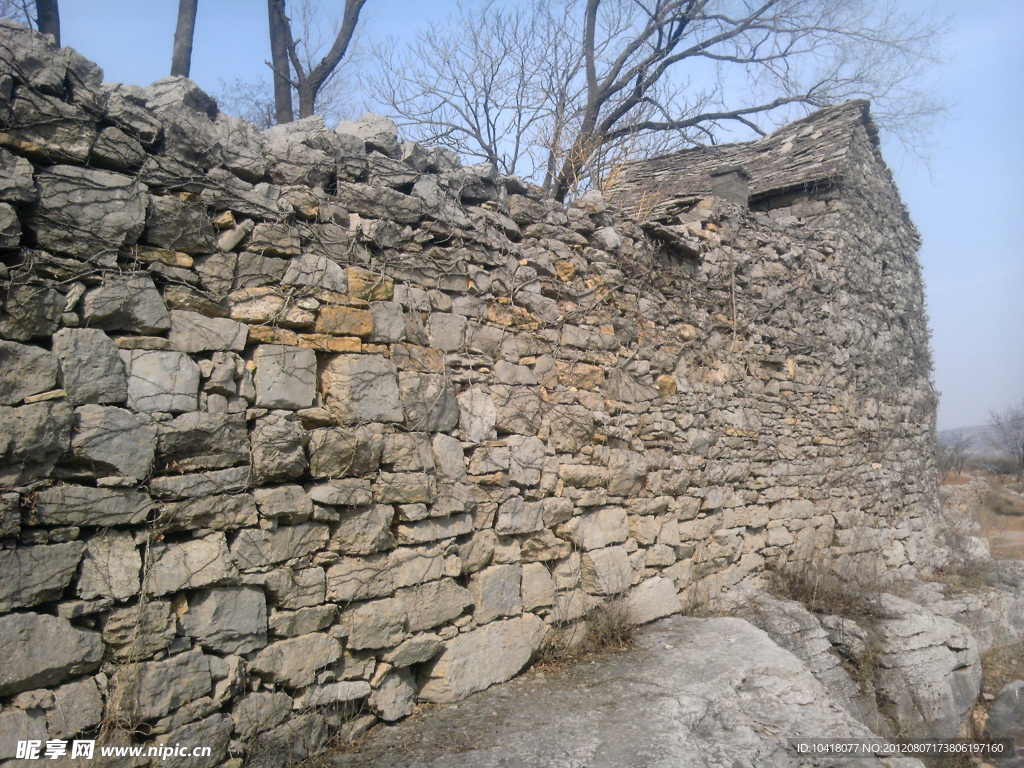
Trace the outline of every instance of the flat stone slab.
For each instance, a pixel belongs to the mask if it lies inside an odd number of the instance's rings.
[[[529,766],[539,768],[723,768],[840,766],[843,760],[800,758],[787,752],[787,738],[867,738],[871,733],[828,696],[804,664],[746,621],[734,618],[700,619],[674,617],[643,628],[635,650],[552,671],[533,670],[506,685],[493,687],[454,706],[416,715],[397,725],[375,728],[357,751],[330,756],[329,765],[345,768],[489,768],[496,766]],[[917,759],[856,759],[857,768],[922,768]]]

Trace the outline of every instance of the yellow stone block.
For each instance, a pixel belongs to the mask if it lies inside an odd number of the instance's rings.
[[[394,283],[392,279],[378,273],[374,273],[360,267],[352,267],[347,268],[349,295],[369,301],[379,301],[392,299],[394,293]]]
[[[373,330],[374,324],[372,311],[344,306],[326,306],[321,308],[314,328],[317,333],[347,336],[368,336]]]

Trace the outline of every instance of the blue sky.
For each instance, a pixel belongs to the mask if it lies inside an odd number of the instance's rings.
[[[968,4],[951,0],[901,0],[908,13],[932,12],[955,16],[947,47],[951,58],[939,81],[943,97],[954,104],[948,120],[934,132],[930,168],[907,156],[896,142],[884,140],[883,151],[924,241],[921,252],[932,335],[936,387],[940,392],[939,429],[985,424],[990,409],[1001,410],[1024,399],[1024,128],[1024,7],[1019,0],[993,0]],[[102,65],[107,79],[145,85],[168,74],[178,0],[61,0],[62,41]],[[268,50],[264,0],[200,0],[191,76],[206,90],[216,92],[219,79],[251,79],[264,72]],[[406,34],[454,9],[453,1],[369,0],[364,13],[367,35]],[[323,8],[340,10],[344,0],[322,0]]]

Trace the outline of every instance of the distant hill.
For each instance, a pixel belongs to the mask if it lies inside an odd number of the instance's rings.
[[[1004,452],[994,448],[992,442],[996,435],[995,428],[990,425],[964,427],[938,431],[938,438],[941,443],[951,443],[962,436],[970,437],[971,442],[969,454],[975,457],[996,457],[1003,456]]]

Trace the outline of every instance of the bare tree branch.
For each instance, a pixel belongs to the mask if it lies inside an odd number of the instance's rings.
[[[875,120],[910,144],[921,141],[922,132],[941,109],[928,88],[928,76],[940,58],[945,22],[903,15],[892,0],[562,0],[555,3],[536,0],[526,7],[507,9],[490,2],[432,27],[403,49],[392,42],[378,54],[378,71],[371,76],[374,95],[415,137],[442,142],[462,154],[490,162],[506,173],[524,171],[560,199],[582,185],[598,183],[611,159],[627,151],[642,154],[695,143],[716,142],[733,127],[762,135],[800,112],[860,97],[873,99]]]

